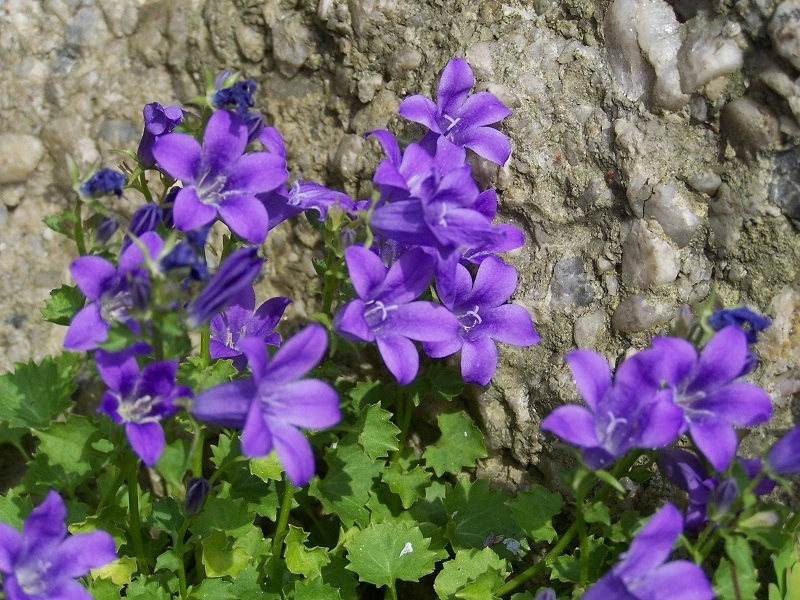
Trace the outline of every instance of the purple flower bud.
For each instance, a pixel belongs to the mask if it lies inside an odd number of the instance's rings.
[[[107,195],[113,194],[120,198],[122,195],[122,188],[126,181],[126,176],[120,172],[105,168],[96,172],[85,182],[80,187],[80,192],[84,197],[96,198]]]
[[[737,307],[739,308],[717,310],[708,317],[707,321],[708,325],[715,331],[719,331],[730,325],[738,327],[744,333],[749,344],[753,344],[757,342],[757,335],[771,325],[770,319],[753,311],[746,307]]]
[[[551,588],[544,588],[536,595],[535,600],[556,600],[556,596],[555,591]]]
[[[245,114],[243,119],[248,129],[248,138],[247,143],[250,144],[259,138],[265,127],[265,117],[259,112],[253,111]]]
[[[800,473],[800,425],[797,425],[775,444],[770,450],[766,458],[766,461],[771,471],[778,475],[787,475]]]
[[[253,96],[257,87],[254,78],[248,78],[247,80],[235,82],[232,86],[220,89],[212,97],[212,104],[217,108],[233,108],[240,117],[244,118],[248,109],[254,107],[255,103]],[[221,83],[225,83],[223,78]]]
[[[154,231],[161,222],[162,212],[158,205],[153,202],[147,202],[136,210],[133,215],[129,229],[129,234],[123,239],[120,250],[124,251],[132,242],[131,236],[139,237],[143,234],[150,231]]]
[[[736,482],[733,478],[727,478],[721,482],[711,490],[708,501],[708,515],[711,520],[717,522],[726,515],[737,496],[739,491]]]
[[[97,245],[102,245],[106,244],[119,227],[119,221],[113,217],[101,217],[98,222],[95,232],[94,240]]]
[[[151,285],[149,279],[146,277],[132,277],[129,283],[129,290],[132,306],[135,311],[141,312],[145,312],[149,306],[151,295]]]
[[[187,515],[193,515],[198,513],[211,489],[211,484],[204,477],[193,477],[188,481],[184,507],[184,513]]]
[[[157,164],[152,152],[152,148],[155,141],[159,136],[172,132],[183,120],[183,110],[177,106],[164,107],[156,102],[145,105],[143,110],[144,130],[137,152],[138,160],[144,168],[152,168]]]
[[[218,74],[215,78],[213,82],[214,89],[219,90],[223,89],[227,80],[237,72],[230,69],[225,69]]]
[[[248,247],[239,250],[231,254],[223,261],[218,270],[206,286],[189,306],[187,323],[194,328],[209,320],[229,306],[243,288],[251,285],[259,273],[264,261],[258,257],[258,248]]]
[[[161,208],[161,219],[162,223],[166,229],[174,229],[175,225],[174,226],[173,212],[175,200],[176,197],[181,188],[177,187],[172,187],[164,197],[160,206]]]

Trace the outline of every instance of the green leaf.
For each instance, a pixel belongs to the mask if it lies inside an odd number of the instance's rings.
[[[329,448],[326,453],[326,461],[329,467],[324,479],[315,478],[311,481],[308,493],[319,500],[328,513],[337,515],[347,527],[351,527],[357,522],[365,526],[369,521],[369,511],[366,507],[373,484],[373,479],[379,475],[383,465],[368,457],[354,435],[350,433],[334,447]]]
[[[238,600],[236,595],[231,591],[231,583],[220,579],[212,579],[204,579],[200,585],[192,589],[189,595],[189,599],[202,600]]]
[[[797,549],[791,536],[787,536],[785,544],[779,552],[773,554],[772,559],[773,564],[779,589],[782,597],[786,595],[788,578],[792,569],[798,562],[798,556]]]
[[[356,575],[347,569],[349,563],[344,557],[331,555],[331,562],[322,568],[322,580],[333,587],[338,590],[343,600],[357,600],[361,597],[358,592],[359,587]]]
[[[400,431],[390,420],[392,414],[382,409],[378,403],[367,407],[361,414],[357,428],[361,430],[358,436],[358,442],[363,448],[368,457],[374,460],[383,457],[387,457],[390,451],[398,450],[398,435]]]
[[[49,215],[43,219],[43,223],[52,230],[60,234],[64,235],[70,239],[74,239],[73,230],[76,219],[74,213],[68,210],[64,210],[59,215]]]
[[[34,430],[33,434],[40,440],[36,453],[37,462],[42,457],[46,457],[46,461],[53,477],[61,476],[68,489],[73,490],[82,482],[93,476],[100,461],[99,456],[91,447],[92,443],[100,439],[100,433],[97,427],[85,417],[71,414],[66,421],[53,423],[47,430]],[[54,481],[46,482],[53,485]]]
[[[91,570],[92,576],[96,579],[107,579],[113,582],[117,586],[122,586],[130,583],[134,574],[138,572],[138,566],[135,558],[127,556],[122,556],[116,560],[100,568]]]
[[[221,383],[231,381],[238,373],[230,360],[218,359],[207,366],[201,357],[192,356],[180,363],[177,377],[178,383],[189,387],[197,394]]]
[[[395,462],[383,471],[382,478],[392,491],[400,497],[403,508],[409,509],[424,492],[430,483],[431,476],[429,472],[420,466],[417,466],[410,470],[406,470],[400,463]]]
[[[389,395],[386,385],[380,382],[370,381],[359,381],[347,394],[353,402],[353,408],[358,415],[368,406],[374,404],[379,403]]]
[[[223,532],[232,537],[243,535],[252,527],[255,516],[253,512],[249,511],[245,505],[244,500],[228,498],[224,499],[217,496],[209,496],[202,510],[194,518],[190,530],[202,539],[210,538],[215,530]]]
[[[178,490],[182,488],[184,476],[189,465],[190,457],[191,444],[189,440],[179,438],[165,446],[159,459],[155,467],[156,471],[165,479],[174,490]]]
[[[210,536],[202,541],[202,561],[208,577],[215,578],[227,576],[235,577],[247,567],[252,558],[245,549],[235,546],[222,531],[213,531]]]
[[[33,504],[30,497],[21,498],[14,489],[10,489],[5,497],[0,496],[0,522],[9,524],[16,529],[21,529],[23,523],[28,514],[33,510]]]
[[[308,537],[308,532],[289,524],[289,531],[285,539],[286,548],[285,557],[287,567],[290,572],[307,578],[320,576],[322,567],[330,562],[327,549],[318,547],[308,549],[304,544]]]
[[[262,578],[259,572],[257,565],[251,564],[234,578],[231,586],[231,590],[237,598],[251,600],[266,600],[274,598],[276,596],[267,593],[263,588],[260,582]]]
[[[283,468],[275,452],[271,452],[268,456],[254,458],[249,461],[249,469],[251,473],[265,482],[274,481],[282,481]]]
[[[45,305],[40,311],[44,320],[50,322],[60,325],[68,325],[76,313],[83,308],[85,301],[85,297],[77,286],[62,285],[61,287],[50,292],[50,298],[46,301]]]
[[[458,412],[440,414],[437,421],[441,436],[435,444],[428,446],[423,454],[423,458],[431,469],[440,477],[445,473],[459,473],[464,467],[474,467],[477,459],[488,456],[482,441],[483,436],[470,417]]]
[[[153,504],[152,511],[148,520],[148,525],[154,529],[168,533],[175,540],[182,525],[183,519],[182,508],[174,498],[162,498]]]
[[[133,600],[170,600],[170,595],[156,581],[149,581],[147,577],[141,577],[127,586],[126,595],[126,599]]]
[[[496,569],[490,568],[479,576],[475,581],[467,584],[464,589],[460,591],[456,594],[456,598],[467,600],[495,600],[500,598],[492,592],[501,586],[505,581],[506,573]]]
[[[463,392],[465,384],[459,372],[444,363],[439,362],[429,365],[405,390],[417,407],[421,401],[427,399],[433,401],[449,401]]]
[[[602,502],[596,502],[588,507],[584,512],[584,518],[587,523],[599,522],[610,526],[611,523],[609,511],[608,507]]]
[[[240,456],[239,449],[238,440],[235,441],[229,436],[222,432],[218,438],[216,445],[211,445],[211,449],[212,455],[210,460],[217,468],[221,468],[224,464],[232,460],[236,457]]]
[[[42,429],[48,427],[54,418],[72,405],[71,398],[78,387],[72,382],[81,364],[81,356],[76,353],[63,353],[55,358],[47,357],[38,365],[31,361],[27,364],[16,363],[14,373],[0,376],[0,420],[7,421],[10,427]]]
[[[747,540],[740,536],[730,536],[725,539],[725,548],[727,556],[731,560],[722,559],[714,575],[714,591],[721,600],[740,600],[744,598],[754,598],[760,585],[757,579],[757,573],[753,562],[751,549]]]
[[[177,572],[181,566],[181,559],[174,550],[168,550],[157,556],[156,562],[155,571],[164,570]]]
[[[605,565],[605,561],[610,552],[610,548],[605,545],[603,538],[597,538],[593,536],[588,536],[587,540],[588,550],[588,581],[595,581],[608,569]],[[577,583],[580,578],[580,570],[583,557],[571,555],[561,555],[554,561],[550,578],[566,582]]]
[[[314,579],[299,580],[295,582],[294,591],[294,600],[341,600],[341,596],[338,590],[324,583],[322,579],[318,577]]]
[[[453,489],[448,490],[444,503],[448,515],[451,517],[446,529],[446,535],[455,550],[466,548],[483,548],[485,540],[491,535],[496,537],[502,535],[506,538],[520,539],[522,533],[512,517],[511,512],[506,503],[507,497],[502,491],[489,489],[489,480],[479,479],[472,483],[462,478]]]
[[[530,490],[520,493],[512,500],[507,503],[511,510],[512,516],[515,521],[529,537],[538,542],[552,542],[558,535],[552,525],[551,519],[560,512],[564,504],[563,499],[558,492],[552,492],[543,486],[533,485]]]
[[[406,523],[387,522],[373,524],[357,533],[345,543],[350,563],[346,568],[357,573],[360,580],[379,586],[392,586],[396,580],[415,581],[434,570],[436,554],[428,550],[430,540],[425,538],[418,527],[409,527]]]
[[[501,558],[491,548],[469,549],[457,551],[454,559],[444,562],[441,569],[434,582],[434,589],[440,599],[447,600],[455,600],[458,591],[490,569],[500,572],[507,573],[507,561]]]

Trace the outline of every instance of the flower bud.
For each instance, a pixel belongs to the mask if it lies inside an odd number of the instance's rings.
[[[102,196],[114,194],[120,199],[122,195],[122,188],[125,184],[126,180],[126,176],[122,173],[108,168],[105,168],[96,172],[85,182],[80,187],[80,192],[83,196],[91,198],[97,198]]]
[[[188,480],[184,508],[185,515],[193,515],[198,513],[211,489],[211,483],[202,477],[194,477]]]
[[[778,522],[778,515],[772,511],[763,511],[755,514],[750,517],[739,522],[739,527],[742,529],[750,529],[769,528],[775,526]]]
[[[734,478],[728,478],[719,483],[710,493],[708,504],[708,512],[709,518],[713,521],[718,521],[727,514],[732,504],[738,495],[738,487]]]
[[[113,217],[101,217],[98,222],[95,232],[94,240],[97,245],[102,245],[106,244],[119,227],[119,222]]]

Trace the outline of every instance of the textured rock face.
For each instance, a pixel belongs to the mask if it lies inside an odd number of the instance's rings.
[[[75,250],[41,225],[42,217],[73,205],[65,156],[70,154],[82,172],[119,163],[118,147],[137,147],[144,103],[184,103],[202,90],[202,69],[239,68],[259,82],[258,106],[285,137],[293,179],[318,180],[362,199],[372,193],[371,175],[383,152],[362,133],[383,126],[410,140],[421,132],[395,115],[400,99],[414,93],[433,94],[438,74],[450,56],[465,56],[474,63],[479,89],[490,89],[515,111],[502,127],[512,139],[513,157],[503,170],[474,161],[480,180],[499,188],[500,218],[524,229],[529,243],[506,257],[521,272],[515,301],[531,310],[543,342],[528,350],[503,347],[497,379],[485,390],[476,390],[474,407],[485,422],[488,444],[499,456],[486,472],[542,477],[536,467],[551,441],[538,433],[538,423],[554,406],[577,397],[562,355],[576,345],[598,350],[612,362],[661,333],[681,303],[703,301],[713,288],[724,305],[746,304],[776,318],[775,332],[758,348],[770,362],[754,374],[786,416],[800,376],[797,312],[800,281],[800,179],[797,174],[800,108],[794,2],[725,3],[648,0],[448,0],[324,0],[300,3],[293,0],[101,0],[8,0],[0,14],[0,64],[6,77],[0,101],[0,259],[0,371],[19,361],[59,351],[64,329],[38,322],[39,309],[51,289],[68,280],[68,256]],[[289,317],[299,323],[317,308],[307,291],[318,251],[310,226],[300,222],[273,229],[266,244],[268,291],[294,298]],[[133,194],[111,204],[125,220],[139,201]]]

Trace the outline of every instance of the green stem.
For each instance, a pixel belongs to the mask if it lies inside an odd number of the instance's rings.
[[[180,596],[183,599],[187,597],[187,589],[186,574],[184,554],[185,553],[184,540],[189,524],[190,518],[185,518],[175,540],[175,552],[179,560],[179,565],[178,572]]]
[[[288,479],[284,474],[284,481],[285,489],[275,533],[273,541],[273,558],[277,560],[280,556],[283,540],[286,534],[286,530],[295,490],[294,486],[290,483]]]
[[[153,199],[148,187],[144,172],[142,172],[139,177],[140,186],[140,190],[145,197],[148,202],[152,202]]]
[[[163,337],[161,323],[161,316],[157,308],[153,312],[151,320],[151,328],[152,334],[151,336],[153,345],[154,355],[156,360],[163,360],[164,356]]]
[[[391,600],[398,600],[398,598],[396,588],[395,580],[393,579],[390,584],[387,591],[387,594],[390,599]]]
[[[202,477],[203,471],[203,461],[204,439],[204,430],[200,424],[193,420],[192,420],[194,428],[194,436],[192,446],[193,463],[192,472],[193,477]]]
[[[794,512],[794,513],[786,523],[784,529],[792,535],[800,524],[800,508]]]
[[[129,527],[135,552],[140,570],[144,573],[148,572],[148,564],[146,559],[141,531],[141,527],[139,507],[138,482],[137,478],[138,470],[138,460],[132,457],[128,459],[127,470],[128,497],[130,518]]]
[[[324,284],[323,297],[323,302],[321,312],[326,315],[330,315],[332,304],[337,282],[337,280],[331,269],[332,263],[337,259],[332,249],[328,251],[326,263],[327,267]]]
[[[586,530],[586,524],[584,516],[585,502],[585,496],[582,485],[577,500],[577,520],[579,540],[580,554],[579,588],[585,588],[588,577],[589,558],[588,545],[588,540]]]
[[[74,239],[76,243],[78,252],[82,256],[87,254],[84,238],[84,236],[81,210],[82,208],[82,203],[80,199],[77,199],[74,210],[75,224],[74,235]]]
[[[396,397],[396,404],[398,424],[400,428],[400,436],[398,444],[398,450],[394,452],[391,458],[391,462],[398,460],[405,446],[408,436],[414,408],[412,400],[399,388]]]
[[[205,323],[202,327],[200,336],[200,355],[205,367],[209,366],[211,361],[210,354],[210,323]]]

